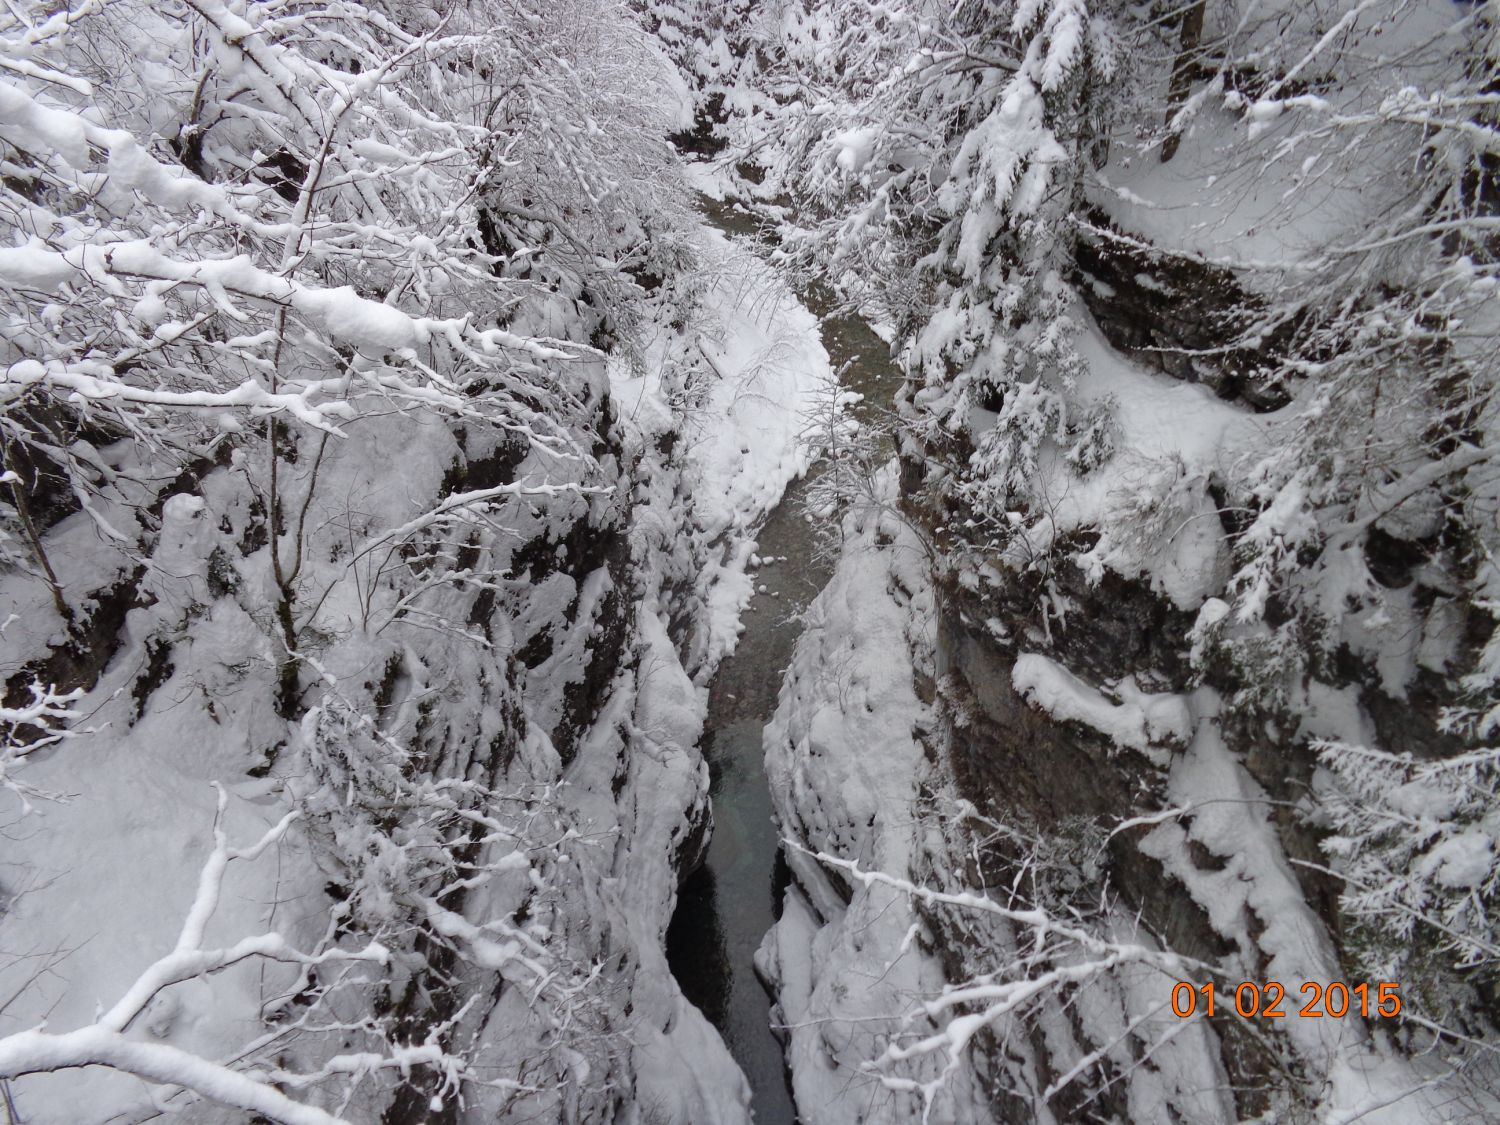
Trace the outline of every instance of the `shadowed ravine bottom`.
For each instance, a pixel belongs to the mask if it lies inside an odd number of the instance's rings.
[[[711,769],[714,830],[705,864],[684,883],[667,938],[668,961],[685,996],[709,1018],[750,1080],[757,1125],[792,1125],[796,1120],[782,1045],[771,1027],[771,1000],[754,970],[754,952],[776,920],[788,877],[764,769],[763,728],[774,714],[781,684],[802,627],[800,616],[833,574],[828,554],[817,550],[817,533],[804,514],[805,480],[793,483],[758,535],[757,554],[771,561],[755,574],[759,592],[741,619],[745,629],[733,654],[720,666],[712,684],[702,749]],[[827,316],[821,322],[821,338],[844,385],[865,395],[865,409],[889,407],[899,382],[886,346],[860,318]],[[730,234],[746,234],[752,229],[741,215],[710,205],[710,217]],[[810,309],[824,317],[820,293],[804,295]]]
[[[766,556],[788,558],[765,566],[756,575],[757,585],[765,585],[741,618],[745,629],[733,654],[720,666],[711,687],[703,750],[710,767],[714,829],[705,863],[684,884],[668,935],[668,960],[685,995],[710,1018],[750,1081],[758,1125],[790,1125],[795,1119],[781,1042],[771,1028],[770,998],[754,970],[754,952],[776,920],[786,879],[764,766],[762,730],[775,711],[780,685],[801,628],[799,616],[832,574],[814,550],[814,532],[803,516],[803,482],[796,482],[764,525],[756,548]]]
[[[796,1120],[781,1043],[770,1027],[770,999],[754,971],[753,957],[762,936],[773,926],[785,878],[768,790],[758,768],[762,723],[743,719],[713,733],[704,747],[711,756],[724,755],[723,783],[715,785],[716,826],[707,862],[684,883],[668,937],[668,957],[683,992],[718,1029],[751,1082],[756,1119],[760,1125],[788,1125]],[[768,855],[773,857],[770,873],[764,867]],[[757,775],[748,777],[724,777],[736,773]]]

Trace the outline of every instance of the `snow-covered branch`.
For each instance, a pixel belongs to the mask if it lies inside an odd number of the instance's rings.
[[[940,994],[918,1003],[904,1018],[907,1028],[924,1022],[935,1030],[894,1037],[879,1056],[864,1065],[886,1088],[920,1095],[924,1122],[930,1119],[942,1091],[952,1080],[979,1035],[1008,1017],[1134,966],[1160,972],[1164,980],[1179,980],[1192,973],[1214,974],[1216,968],[1146,943],[1114,941],[1038,906],[1019,908],[1006,905],[985,894],[940,890],[880,871],[866,870],[856,861],[808,848],[788,839],[783,843],[865,887],[881,887],[909,897],[925,906],[986,915],[1008,928],[1010,952],[1002,956],[1002,967],[971,980],[947,983]],[[932,1056],[943,1063],[929,1078],[909,1077],[897,1069]],[[1081,1076],[1088,1067],[1079,1065],[1062,1085]],[[1061,1088],[1056,1082],[1046,1095],[1050,1099]]]
[[[213,834],[214,845],[200,875],[199,885],[174,949],[148,966],[117,1001],[91,1025],[60,1034],[40,1027],[0,1037],[0,1078],[13,1079],[29,1074],[92,1066],[115,1068],[155,1083],[185,1087],[210,1100],[263,1115],[285,1125],[334,1125],[341,1119],[315,1107],[295,1101],[257,1075],[248,1074],[169,1044],[143,1042],[126,1035],[130,1026],[151,1000],[172,985],[209,976],[250,958],[280,961],[312,966],[336,961],[387,964],[390,952],[375,942],[355,951],[334,947],[313,955],[296,950],[278,933],[259,934],[223,948],[204,948],[206,927],[216,912],[227,869],[236,860],[252,860],[283,838],[298,814],[290,813],[248,847],[231,847],[223,824],[228,794],[217,784],[218,800]]]
[[[8,790],[20,798],[24,807],[30,807],[28,798],[49,796],[17,779],[13,773],[27,756],[39,749],[88,732],[71,729],[67,724],[78,717],[75,705],[86,694],[80,689],[60,694],[53,687],[34,682],[29,687],[31,699],[16,707],[0,706],[0,789]]]

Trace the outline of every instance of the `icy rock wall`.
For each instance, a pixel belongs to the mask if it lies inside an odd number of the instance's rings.
[[[366,1082],[343,1111],[357,1120],[399,1122],[495,1119],[745,1121],[744,1081],[707,1023],[680,998],[661,951],[679,875],[707,828],[706,777],[696,750],[702,702],[680,659],[705,628],[703,591],[664,580],[664,571],[702,569],[710,541],[680,497],[681,462],[615,416],[602,366],[584,379],[573,434],[600,466],[586,493],[510,499],[458,535],[459,564],[491,576],[425,602],[430,629],[399,629],[386,620],[371,581],[344,582],[348,539],[465,493],[517,482],[556,482],[567,466],[492,431],[394,418],[325,453],[312,526],[336,528],[308,544],[312,589],[331,588],[300,668],[296,713],[278,718],[265,511],[228,466],[174,479],[158,499],[159,528],[112,520],[141,536],[148,563],[94,549],[90,518],[75,512],[50,533],[73,597],[88,610],[88,644],[12,628],[6,641],[26,676],[45,669],[61,687],[90,689],[88,738],[33,757],[26,782],[73,799],[37,802],[26,839],[7,851],[7,948],[42,949],[81,940],[37,980],[23,958],[4,968],[17,990],[4,1030],[48,1014],[57,1029],[88,1021],[98,998],[113,996],[143,964],[170,948],[212,824],[212,780],[227,787],[231,833],[237,840],[295,808],[305,824],[273,860],[238,875],[214,922],[224,937],[276,926],[294,943],[315,948],[331,921],[351,932],[380,932],[396,957],[392,975],[362,999],[404,1041],[434,1040],[490,1074],[523,1076],[523,1088],[449,1090],[442,1077],[414,1069],[408,1083]],[[410,862],[422,815],[382,836],[360,810],[407,785],[483,787],[490,827],[450,844],[458,861],[493,873],[433,899],[433,871]],[[288,981],[237,970],[153,1008],[151,1037],[224,1055],[252,1036],[258,1010]],[[140,1082],[95,1070],[13,1084],[26,1121],[79,1122],[150,1098]],[[488,939],[482,926],[520,923],[569,987],[544,992]],[[422,576],[437,545],[419,540],[385,561]],[[495,839],[500,825],[533,843],[521,864]],[[362,1040],[300,1046],[303,1062]],[[104,920],[118,941],[87,942]],[[143,870],[154,872],[148,893],[135,893]]]
[[[1053,573],[1058,595],[1069,599],[1075,610],[1049,647],[1024,608],[994,589],[983,595],[954,586],[946,591],[938,626],[942,741],[956,792],[996,819],[1050,833],[1084,821],[1108,823],[1168,804],[1166,771],[1139,749],[1116,746],[1109,737],[1086,723],[1062,720],[1030,703],[1013,682],[1019,647],[1007,639],[1010,629],[1025,637],[1027,653],[1042,653],[1086,682],[1103,685],[1130,676],[1161,693],[1185,690],[1187,669],[1173,643],[1192,623],[1142,584],[1109,576],[1101,589],[1091,588],[1076,571],[1062,566]],[[1216,929],[1203,905],[1154,858],[1138,848],[1138,837],[1126,832],[1107,841],[1107,883],[1165,947],[1195,959],[1215,963],[1236,951],[1234,941]],[[1216,1024],[1225,1071],[1236,1086],[1255,1087],[1270,1061],[1240,1023],[1228,1018]],[[978,962],[974,935],[949,925],[940,940],[951,972],[961,974]],[[1075,1064],[1077,1056],[1038,1043],[1032,1089],[1045,1089]],[[1129,1114],[1123,1086],[1101,1101],[1115,1112]],[[1195,861],[1216,868],[1223,860],[1200,848],[1192,851]],[[1004,1074],[1003,1059],[992,1056],[986,1066]],[[1006,622],[1006,635],[997,637],[997,622]],[[1317,856],[1306,841],[1300,854]],[[1063,1100],[1058,1120],[1068,1120]]]
[[[673,1120],[741,1121],[744,1082],[708,1025],[682,999],[666,967],[661,945],[680,877],[708,827],[706,776],[695,750],[701,705],[666,631],[669,603],[697,629],[703,609],[690,592],[663,589],[664,558],[672,553],[702,554],[707,544],[693,536],[690,511],[670,508],[678,467],[615,420],[611,400],[601,395],[592,423],[595,455],[614,471],[611,502],[580,505],[568,519],[545,521],[513,549],[508,565],[515,584],[483,608],[506,629],[516,658],[512,670],[529,743],[549,749],[541,779],[552,786],[567,823],[588,842],[569,852],[546,896],[551,926],[576,965],[597,967],[590,999],[574,1014],[588,1034],[610,1044],[602,1054],[585,1050],[573,1074],[561,1075],[557,1094],[539,1099],[544,1111],[565,1119],[631,1121],[653,1112]],[[525,995],[470,967],[459,997],[492,994],[468,1013],[458,1028],[492,1050],[501,1069],[554,1048],[548,1041],[515,1043],[515,1027],[527,1021]],[[524,1115],[538,1107],[525,1100],[492,1102],[491,1109]],[[409,1095],[410,1115],[389,1114],[387,1121],[426,1120],[425,1107]],[[684,520],[661,529],[656,520]]]
[[[1207,799],[1255,810],[1232,829],[1190,812],[1162,825],[1133,828],[1102,840],[1105,863],[1096,880],[1164,947],[1200,961],[1236,966],[1246,981],[1281,979],[1294,961],[1310,981],[1320,965],[1337,980],[1349,974],[1338,901],[1342,885],[1328,876],[1318,823],[1306,815],[1320,769],[1308,741],[1326,732],[1364,727],[1381,743],[1429,756],[1454,754],[1461,745],[1441,723],[1442,708],[1456,699],[1453,681],[1417,666],[1401,698],[1392,695],[1379,662],[1336,640],[1307,680],[1284,695],[1265,691],[1266,668],[1241,664],[1202,640],[1220,619],[1178,596],[1150,564],[1134,576],[1087,565],[1109,532],[1084,520],[1057,539],[1043,575],[939,567],[935,651],[937,745],[956,793],[999,822],[1065,838],[1083,824],[1106,825]],[[1076,250],[1079,291],[1112,355],[1101,350],[1094,377],[1126,356],[1175,380],[1203,384],[1245,412],[1274,412],[1287,402],[1255,375],[1280,344],[1269,339],[1260,350],[1190,359],[1181,352],[1220,350],[1234,334],[1229,312],[1253,301],[1226,274],[1182,256],[1157,254],[1137,238],[1129,246],[1086,236]],[[1341,1029],[1333,1046],[1318,1035],[1263,1036],[1245,1021],[1219,1013],[1201,1065],[1221,1069],[1234,1103],[1196,1109],[1210,1121],[1270,1112],[1310,1113],[1319,1099],[1375,1095],[1339,1092],[1341,1068],[1373,1067],[1359,1025]],[[1441,594],[1422,585],[1422,565],[1437,547],[1375,531],[1364,544],[1362,563],[1393,599],[1425,607]],[[949,981],[973,973],[991,939],[935,916],[936,944]],[[1189,714],[1185,727],[1136,740],[1121,738],[1121,714],[1142,699],[1172,700]],[[1042,1091],[1078,1063],[1077,1044],[1033,1036],[1035,1052],[1019,1087]],[[1230,546],[1245,529],[1236,513],[1219,502],[1217,469],[1195,484],[1217,503],[1196,516],[1212,538]],[[1015,1079],[1013,1048],[981,1035],[979,1071]],[[1144,1119],[1124,1087],[1107,1084],[1088,1098],[1127,1119]],[[920,453],[903,464],[903,481],[913,493],[924,477]],[[937,540],[946,515],[915,511]],[[1051,668],[1049,684],[1035,685],[1030,662]],[[1070,1120],[1066,1096],[1054,1099],[1048,1110]],[[1004,1094],[1010,1113],[1040,1112]],[[1294,941],[1285,932],[1288,917],[1302,932]],[[1133,487],[1128,473],[1115,486],[1121,495]],[[1401,642],[1415,652],[1420,630]],[[1225,891],[1237,880],[1254,889]]]
[[[1079,295],[1112,345],[1174,377],[1211,386],[1221,398],[1241,400],[1256,410],[1271,410],[1285,405],[1288,396],[1265,379],[1267,352],[1284,349],[1291,324],[1277,337],[1256,347],[1237,348],[1224,355],[1219,349],[1236,322],[1245,322],[1248,297],[1231,272],[1185,256],[1155,253],[1138,239],[1121,234],[1105,212],[1095,209],[1088,214],[1094,229],[1083,232],[1074,250]]]

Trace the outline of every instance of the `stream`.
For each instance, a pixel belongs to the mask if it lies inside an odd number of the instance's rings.
[[[740,619],[744,630],[733,653],[720,666],[712,682],[702,749],[710,768],[714,829],[705,863],[684,882],[667,937],[668,961],[684,995],[714,1023],[750,1082],[758,1125],[790,1125],[797,1121],[781,1042],[771,1027],[771,999],[754,969],[753,954],[779,915],[782,894],[788,878],[764,768],[762,729],[774,714],[782,681],[802,627],[801,615],[832,576],[832,561],[816,551],[817,533],[803,510],[808,478],[792,482],[760,531],[755,552],[765,561],[755,575],[758,592]],[[828,314],[834,302],[816,287],[799,296],[819,318],[822,341],[844,386],[865,396],[860,413],[890,406],[900,381],[885,344],[861,317]],[[759,233],[753,216],[723,203],[706,202],[704,208],[713,224],[734,237],[755,237]]]

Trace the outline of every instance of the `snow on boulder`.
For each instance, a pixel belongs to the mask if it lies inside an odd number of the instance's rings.
[[[1128,676],[1114,687],[1122,702],[1116,703],[1054,661],[1040,654],[1029,653],[1019,656],[1012,669],[1012,686],[1028,703],[1058,719],[1081,723],[1108,737],[1117,747],[1138,750],[1160,766],[1170,760],[1163,747],[1184,747],[1192,736],[1192,716],[1181,695],[1144,693]]]

